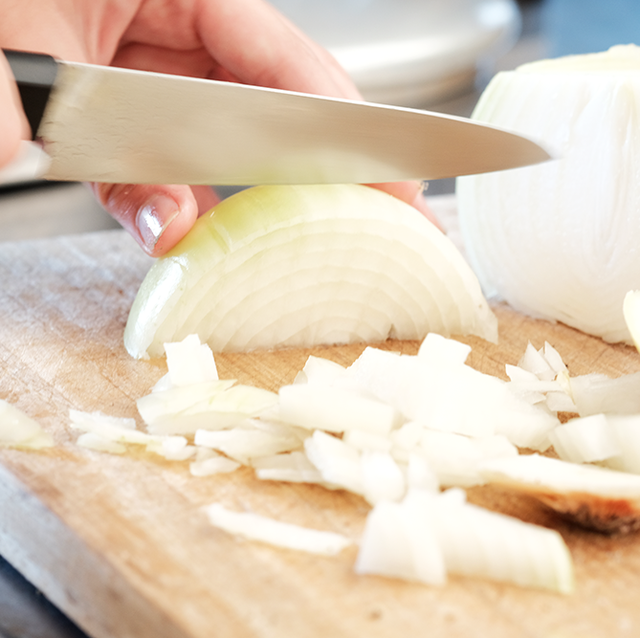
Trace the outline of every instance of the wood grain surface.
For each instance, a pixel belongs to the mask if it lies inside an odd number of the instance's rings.
[[[358,497],[313,486],[259,482],[248,469],[217,477],[197,478],[190,476],[187,463],[168,462],[148,452],[115,457],[77,447],[68,425],[69,408],[137,418],[135,399],[146,393],[166,369],[163,361],[133,362],[122,347],[122,334],[130,305],[150,262],[121,230],[28,242],[0,243],[0,397],[16,404],[55,436],[55,448],[38,453],[0,448],[0,553],[94,638],[259,638],[377,636],[603,638],[640,635],[640,611],[636,600],[640,587],[640,535],[611,538],[571,527],[534,502],[486,487],[469,490],[469,500],[560,530],[570,549],[576,565],[577,592],[569,597],[454,576],[444,588],[430,587],[353,574],[355,547],[329,559],[242,541],[210,527],[200,507],[216,501],[235,509],[246,509],[286,521],[342,533],[357,541],[369,507]],[[575,375],[597,370],[614,376],[640,370],[640,355],[630,347],[610,345],[566,327],[523,317],[499,305],[500,343],[496,346],[477,339],[462,339],[473,346],[469,364],[483,371],[504,376],[504,363],[516,363],[530,339],[538,348],[547,340],[558,349]],[[355,346],[217,356],[220,375],[273,390],[292,380],[310,353],[348,364],[356,358],[364,346]],[[413,353],[419,344],[393,342],[381,346]]]

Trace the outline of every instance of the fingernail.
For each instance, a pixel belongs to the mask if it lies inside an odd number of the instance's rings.
[[[180,214],[180,209],[177,203],[173,198],[161,194],[152,196],[138,211],[136,218],[136,225],[140,234],[144,247],[147,252],[152,253],[163,234],[171,223]]]

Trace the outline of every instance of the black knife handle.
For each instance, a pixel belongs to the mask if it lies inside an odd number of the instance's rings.
[[[17,83],[23,107],[32,131],[32,138],[36,139],[38,129],[57,75],[58,65],[55,59],[48,55],[44,54],[2,49]]]

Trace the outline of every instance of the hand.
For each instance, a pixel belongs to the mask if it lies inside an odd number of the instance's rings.
[[[264,0],[90,0],[0,0],[3,16],[0,32],[0,45],[9,48],[46,52],[62,59],[238,82],[352,99],[360,99],[357,89],[331,55],[305,36]],[[134,185],[92,184],[93,191],[105,209],[129,231],[148,254],[158,256],[168,251],[187,233],[199,215],[212,207],[219,199],[209,187],[191,187],[179,185]],[[15,92],[6,78],[6,69],[0,66],[0,134],[9,129],[0,153],[0,166],[13,155],[19,134],[24,137],[24,123],[15,104]],[[411,182],[377,186],[426,211],[419,184]]]
[[[18,152],[20,141],[29,137],[29,126],[20,105],[20,99],[8,64],[4,56],[0,54],[0,168],[9,163]]]

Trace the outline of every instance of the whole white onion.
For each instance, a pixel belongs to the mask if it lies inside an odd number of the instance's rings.
[[[504,300],[517,310],[533,316],[561,322],[612,342],[632,342],[621,310],[624,297],[629,290],[640,288],[640,48],[632,45],[614,47],[607,52],[541,61],[495,75],[480,100],[472,117],[530,136],[544,145],[559,158],[541,165],[458,179],[457,192],[461,231],[470,262],[487,296]]]

